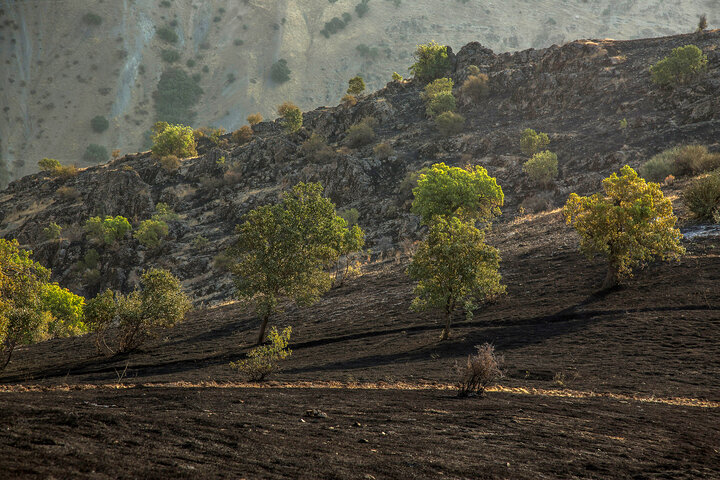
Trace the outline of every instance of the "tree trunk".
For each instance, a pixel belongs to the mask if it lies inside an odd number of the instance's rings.
[[[4,361],[0,367],[0,371],[6,368],[9,363],[14,349],[14,345],[7,346],[6,344],[6,357]]]
[[[261,326],[256,344],[256,345],[260,345],[264,342],[265,338],[265,333],[269,318],[270,314],[265,314],[263,317]]]
[[[451,304],[451,300],[448,298],[445,309],[445,326],[441,335],[441,341],[447,340],[449,338],[450,324],[452,311],[454,306]]]
[[[617,286],[618,282],[618,270],[616,266],[612,264],[610,264],[604,281],[602,287],[603,291]]]

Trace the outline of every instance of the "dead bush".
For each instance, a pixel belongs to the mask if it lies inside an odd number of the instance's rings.
[[[76,188],[64,186],[57,189],[56,193],[61,200],[66,201],[75,201],[80,198],[80,194]]]
[[[263,121],[263,116],[259,113],[254,113],[247,116],[247,122],[251,125],[255,125]]]
[[[180,165],[180,160],[177,156],[173,155],[167,155],[160,158],[160,163],[162,167],[166,172],[170,173],[174,172],[178,170]]]
[[[459,397],[476,396],[483,396],[486,388],[492,384],[497,379],[502,377],[501,363],[503,359],[495,354],[494,346],[488,343],[486,343],[480,346],[476,346],[477,353],[469,355],[465,363],[455,363],[455,369],[459,376],[457,385]]]
[[[323,164],[331,162],[335,157],[335,151],[329,146],[321,135],[313,133],[310,138],[303,142],[300,148],[301,153],[312,163],[316,163]]]
[[[243,145],[251,141],[253,134],[252,126],[246,125],[241,127],[232,134],[233,141],[239,145]]]
[[[489,80],[487,74],[479,73],[476,75],[472,75],[467,78],[461,87],[460,93],[463,98],[469,100],[477,102],[489,94],[489,85],[488,87]]]
[[[537,213],[545,211],[552,209],[553,203],[552,197],[547,193],[540,193],[528,197],[522,201],[521,206],[524,212],[531,213]]]
[[[383,142],[378,144],[374,147],[373,152],[376,158],[380,160],[387,160],[390,156],[394,155],[394,151],[392,147],[387,143]]]
[[[355,96],[348,94],[347,94],[343,96],[341,100],[343,105],[346,107],[351,107],[356,105],[357,104],[357,100]]]

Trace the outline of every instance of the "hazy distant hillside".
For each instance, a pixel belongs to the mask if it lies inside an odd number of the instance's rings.
[[[348,78],[360,72],[373,90],[385,84],[393,70],[405,75],[415,45],[433,39],[457,49],[469,41],[479,41],[497,52],[549,45],[576,38],[625,38],[646,37],[691,31],[699,15],[707,10],[711,27],[715,24],[710,1],[647,1],[567,0],[563,1],[489,0],[369,0],[362,19],[358,14],[358,0],[0,0],[0,58],[4,67],[0,79],[0,153],[12,178],[35,171],[38,159],[49,156],[82,166],[95,162],[81,159],[89,143],[127,152],[143,149],[145,134],[158,116],[153,95],[163,72],[173,67],[183,69],[203,91],[195,107],[194,126],[211,125],[235,130],[249,113],[257,111],[270,118],[276,105],[290,99],[305,109],[338,102]],[[269,78],[272,64],[283,58],[292,72],[290,80],[280,85]],[[346,26],[327,36],[321,32],[334,17],[341,19],[346,12],[351,17]],[[91,129],[91,119],[97,116],[106,117],[110,127],[99,134]],[[171,64],[162,59],[164,50],[177,52],[180,58]],[[7,175],[0,163],[0,185],[4,185]]]

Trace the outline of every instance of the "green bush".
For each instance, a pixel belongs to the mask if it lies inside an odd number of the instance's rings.
[[[416,61],[409,69],[413,76],[421,81],[427,82],[441,77],[450,70],[450,60],[447,53],[447,47],[439,45],[435,41],[431,41],[430,43],[418,46],[414,55]]]
[[[357,148],[372,143],[375,138],[375,134],[373,125],[375,124],[375,118],[369,117],[350,127],[347,132],[347,142],[350,147]]]
[[[246,119],[249,125],[255,125],[261,123],[263,120],[263,116],[259,112],[252,114],[248,115],[247,119]]]
[[[43,336],[46,338],[54,338],[81,335],[88,332],[88,328],[84,322],[84,313],[85,299],[60,286],[56,283],[43,284],[41,291],[41,301],[42,309],[49,314],[45,320]]]
[[[448,78],[441,78],[433,81],[427,85],[421,95],[426,105],[426,113],[430,118],[445,112],[453,112],[456,108],[456,100],[452,93],[453,81]]]
[[[248,358],[237,362],[231,362],[230,366],[235,369],[246,375],[249,381],[261,381],[278,369],[278,362],[285,359],[293,353],[288,347],[290,337],[292,329],[288,326],[279,333],[276,327],[272,327],[267,336],[267,344],[252,349],[248,354]]]
[[[160,54],[161,58],[164,62],[171,63],[177,62],[181,57],[180,53],[176,50],[172,49],[163,49]]]
[[[107,216],[103,218],[99,217],[92,217],[86,221],[84,228],[85,232],[90,238],[98,243],[105,244],[113,244],[124,237],[132,228],[129,222],[125,217],[119,216],[113,217]]]
[[[358,75],[349,80],[349,86],[346,93],[355,96],[361,94],[366,88],[365,82],[362,77]]]
[[[358,17],[361,18],[369,11],[369,0],[361,0],[361,2],[355,6],[355,11]]]
[[[707,58],[697,46],[693,45],[688,45],[671,50],[671,54],[649,68],[653,82],[661,86],[670,87],[687,83],[707,68]]]
[[[173,43],[173,44],[177,42],[179,38],[175,30],[169,26],[161,26],[163,27],[156,28],[156,32],[159,38],[168,43]]]
[[[464,127],[465,117],[457,113],[451,111],[447,111],[440,114],[436,117],[435,122],[439,132],[443,135],[448,136],[458,134],[462,132]]]
[[[88,25],[97,26],[101,24],[102,22],[102,17],[94,13],[90,12],[87,12],[82,18],[83,22]]]
[[[698,220],[720,223],[720,172],[717,172],[695,180],[684,190],[684,200],[690,210]]]
[[[523,165],[523,171],[532,182],[541,185],[548,185],[558,176],[558,165],[557,154],[547,150],[535,154],[526,162]]]
[[[273,81],[277,83],[283,83],[289,81],[291,76],[291,71],[287,64],[287,61],[284,59],[280,59],[271,66],[270,72],[270,76]]]
[[[521,136],[520,143],[522,152],[526,155],[531,156],[543,150],[549,145],[550,141],[548,135],[541,132],[539,133],[532,129],[529,128],[524,130]]]
[[[680,147],[673,147],[653,156],[638,169],[641,177],[649,181],[657,182],[661,182],[670,175],[675,174],[675,160],[679,151]]]
[[[404,80],[402,76],[398,73],[397,72],[393,72],[392,76],[392,80],[395,82],[401,82]]]
[[[134,237],[145,247],[153,249],[159,247],[162,243],[163,239],[169,234],[169,227],[164,221],[151,219],[143,221],[134,233]]]
[[[285,102],[278,107],[277,111],[280,116],[283,117],[283,125],[287,132],[294,133],[302,128],[303,120],[302,112],[296,105],[291,102]]]
[[[196,146],[196,141],[193,129],[191,127],[180,125],[171,125],[165,122],[157,122],[153,127],[153,133],[152,137],[153,145],[151,149],[153,156],[157,158],[161,158],[170,155],[174,155],[181,158],[185,158],[192,157],[197,155]]]
[[[86,149],[82,157],[84,161],[89,163],[96,164],[103,163],[108,161],[110,157],[109,153],[106,147],[96,144],[90,144]]]
[[[43,229],[43,237],[47,240],[57,240],[61,238],[62,227],[55,222],[51,222],[47,227]]]
[[[656,182],[661,182],[670,175],[677,176],[684,176],[702,173],[720,168],[720,154],[708,152],[707,147],[700,145],[685,145],[667,149],[653,157],[640,167],[640,173],[642,177],[648,180]]]
[[[38,162],[38,166],[40,170],[52,173],[53,172],[61,167],[61,163],[58,160],[50,158],[44,158]]]
[[[175,124],[191,124],[194,120],[196,115],[192,108],[198,103],[203,92],[197,81],[188,76],[186,72],[178,68],[170,68],[162,73],[156,90],[153,94],[156,112],[156,120]]]
[[[91,126],[93,130],[97,133],[101,133],[105,131],[109,128],[109,121],[103,116],[99,115],[92,118],[91,122]]]

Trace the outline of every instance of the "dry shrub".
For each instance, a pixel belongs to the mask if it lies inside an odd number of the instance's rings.
[[[180,166],[181,161],[177,156],[173,155],[167,155],[160,158],[160,163],[162,167],[166,172],[171,173],[177,171]]]
[[[489,79],[487,75],[479,72],[477,75],[472,75],[467,78],[461,87],[461,94],[464,99],[475,101],[479,101],[489,94]]]
[[[486,343],[480,346],[476,346],[477,353],[469,355],[465,363],[455,363],[455,369],[459,377],[457,385],[459,397],[475,396],[473,395],[483,396],[486,388],[492,384],[497,379],[502,377],[502,373],[501,366],[503,359],[495,354],[494,346],[488,343]]]
[[[112,150],[111,155],[113,160],[118,160],[116,159],[120,158],[122,153],[120,149],[114,149],[116,150]]]
[[[388,143],[382,142],[384,143],[380,143],[374,147],[373,151],[376,157],[380,160],[386,160],[395,153],[393,149]]]
[[[68,179],[77,176],[78,170],[75,165],[61,165],[52,170],[52,176],[63,179]]]
[[[253,134],[252,126],[246,125],[241,127],[232,134],[233,141],[241,145],[245,144],[251,141]]]
[[[378,122],[372,117],[367,117],[358,123],[351,126],[348,131],[347,140],[349,146],[355,148],[370,144],[375,138],[375,134],[374,129]]]
[[[251,125],[255,125],[263,121],[263,116],[259,113],[249,114],[246,120]]]
[[[335,157],[335,151],[329,146],[321,135],[313,133],[310,138],[303,142],[300,148],[301,153],[311,162],[323,164],[331,162]]]
[[[528,213],[537,213],[545,211],[552,209],[553,205],[553,201],[551,195],[545,192],[536,194],[526,198],[521,204],[521,208]]]
[[[697,219],[703,221],[720,222],[720,172],[718,172],[695,180],[684,190],[684,201]]]
[[[347,107],[351,107],[356,105],[357,104],[357,100],[354,95],[347,94],[343,96],[341,100],[344,106]]]
[[[80,194],[76,188],[64,186],[57,189],[56,193],[61,200],[66,201],[75,201],[80,198]]]
[[[701,145],[687,145],[680,148],[677,152],[675,159],[674,175],[689,175],[695,173],[699,173],[705,162],[705,157],[709,155],[707,148]]]

